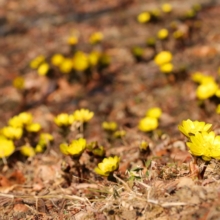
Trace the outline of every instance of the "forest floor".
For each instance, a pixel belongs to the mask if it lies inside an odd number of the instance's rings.
[[[192,73],[199,72],[212,76],[220,82],[218,71],[220,64],[220,1],[201,0],[169,1],[174,8],[171,14],[162,13],[158,21],[145,24],[138,23],[136,18],[139,13],[160,8],[163,1],[149,0],[123,0],[119,1],[97,0],[60,0],[56,1],[48,0],[31,1],[19,0],[0,0],[0,128],[4,127],[10,118],[21,112],[30,112],[34,117],[34,121],[40,123],[43,131],[53,135],[54,141],[46,151],[29,158],[21,156],[17,152],[0,163],[0,219],[74,219],[78,220],[89,219],[109,220],[118,219],[187,220],[191,219],[208,220],[220,219],[220,170],[218,161],[212,160],[201,180],[192,175],[189,165],[192,158],[185,143],[185,139],[178,129],[178,125],[185,119],[197,120],[213,124],[213,129],[218,135],[220,131],[219,116],[215,111],[216,103],[206,99],[202,108],[196,96],[197,85],[191,79]],[[62,162],[70,160],[59,151],[59,145],[63,140],[53,120],[55,116],[62,112],[71,113],[80,108],[86,108],[95,113],[88,125],[84,135],[88,143],[96,141],[105,148],[106,156],[116,155],[120,157],[119,169],[115,173],[115,181],[99,176],[93,171],[98,162],[85,151],[79,161],[85,168],[81,182],[74,171],[69,179],[61,168]],[[68,81],[66,76],[61,76],[52,80],[46,76],[39,76],[36,71],[29,67],[30,61],[39,55],[49,58],[55,53],[70,54],[70,47],[66,41],[74,32],[80,37],[76,48],[88,53],[94,49],[101,50],[111,58],[111,64],[103,70],[101,75],[97,71],[89,82]],[[162,74],[153,61],[154,50],[146,45],[146,39],[156,35],[161,28],[171,29],[170,25],[174,20],[183,29],[186,36],[184,44],[180,46],[172,36],[166,41],[157,43],[156,48],[157,52],[164,49],[172,52],[175,74]],[[138,122],[151,107],[161,107],[162,113],[158,128],[153,132],[145,133],[138,130]],[[101,125],[103,121],[115,121],[126,135],[118,139],[109,139]],[[197,2],[202,6],[195,19],[178,19]],[[100,44],[95,46],[88,43],[89,35],[100,30],[105,37]],[[13,86],[13,80],[20,75],[25,79],[25,95]],[[143,158],[140,153],[139,147],[142,140],[150,142],[150,154]],[[137,62],[130,50],[136,46],[143,47],[144,53],[141,61]]]

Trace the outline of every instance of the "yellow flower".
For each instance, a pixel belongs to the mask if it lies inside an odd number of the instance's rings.
[[[62,113],[58,115],[54,118],[54,120],[55,124],[60,127],[64,126],[68,126],[72,124],[74,122],[74,118],[73,116],[66,113]]]
[[[20,90],[24,89],[25,81],[23,77],[16,77],[13,81],[13,85],[15,88]]]
[[[73,67],[73,64],[72,59],[68,58],[65,58],[60,65],[59,68],[62,73],[66,74],[70,73]]]
[[[104,37],[102,33],[103,32],[96,32],[94,33],[90,36],[89,41],[91,44],[96,44],[102,41]]]
[[[172,53],[168,51],[160,51],[162,52],[158,53],[154,59],[154,62],[158,65],[160,66],[167,63],[170,63],[172,59]]]
[[[142,132],[147,132],[155,130],[158,126],[158,120],[159,119],[150,117],[146,117],[144,118],[139,121],[139,125],[138,126],[139,130],[144,131]]]
[[[47,75],[47,74],[49,71],[50,67],[48,63],[45,62],[39,65],[41,66],[38,67],[38,71],[37,69],[39,75],[43,76]]]
[[[141,23],[147,23],[149,20],[150,22],[151,16],[149,12],[143,12],[139,14],[137,18],[138,22]]]
[[[103,146],[99,146],[98,142],[94,141],[96,142],[92,142],[88,144],[87,145],[86,147],[88,151],[92,153],[92,154],[96,156],[103,157],[105,153],[104,147]]]
[[[198,132],[194,135],[196,136],[190,136],[190,142],[187,142],[187,146],[189,147],[190,151],[191,154],[195,156],[201,156],[203,160],[208,161],[210,161],[212,157],[213,158],[220,159],[220,136],[215,136],[215,133],[213,132]]]
[[[87,122],[92,119],[93,115],[94,117],[94,112],[91,112],[87,109],[79,109],[81,110],[76,110],[73,114],[74,119],[77,121],[82,122],[82,123]]]
[[[146,113],[146,117],[156,118],[159,119],[162,113],[162,110],[158,107],[153,107],[155,108],[150,108]]]
[[[100,58],[100,64],[105,67],[109,65],[111,62],[111,57],[107,54],[102,54]]]
[[[197,87],[196,94],[197,98],[201,99],[202,100],[208,99],[209,98],[213,96],[217,92],[218,88],[218,84],[215,82],[211,82],[203,84],[202,84]]]
[[[137,46],[133,48],[132,47],[132,52],[134,56],[139,57],[141,57],[142,56],[144,52],[143,48]]]
[[[82,71],[86,70],[89,66],[89,61],[88,56],[83,52],[79,51],[77,52],[76,52],[73,58],[73,68],[78,71]]]
[[[162,4],[161,8],[164,13],[170,13],[172,10],[172,5],[168,3],[163,3],[165,4]]]
[[[13,127],[24,127],[22,126],[27,125],[31,123],[32,123],[33,118],[32,114],[25,112],[20,113],[19,115],[15,116],[8,121],[8,124]]]
[[[151,37],[146,40],[146,44],[149,46],[155,46],[156,42],[156,39],[153,37]]]
[[[35,151],[34,148],[28,145],[23,145],[25,146],[22,146],[20,150],[21,154],[23,154],[25,156],[29,157],[33,157],[35,155]]]
[[[188,10],[185,14],[185,17],[190,18],[191,18],[195,17],[196,13],[193,9]]]
[[[68,44],[73,46],[77,44],[78,42],[78,37],[74,36],[72,36],[68,38],[67,42]]]
[[[17,127],[7,126],[8,127],[4,127],[1,131],[1,132],[6,138],[13,139],[20,139],[22,137],[23,133],[23,131],[21,127]]]
[[[117,170],[119,166],[120,158],[117,156],[113,157],[104,158],[102,162],[98,164],[98,166],[93,170],[98,174],[104,176],[108,176],[116,170]]]
[[[28,132],[36,132],[40,131],[41,127],[42,126],[38,123],[32,123],[30,124],[25,127]]]
[[[62,153],[66,155],[70,155],[74,157],[78,157],[82,154],[86,147],[86,140],[82,138],[81,138],[77,140],[73,140],[69,145],[65,143],[60,144],[60,149]]]
[[[60,66],[61,64],[65,59],[63,55],[58,53],[59,54],[54,54],[51,58],[51,63],[55,66]]]
[[[218,89],[215,94],[215,97],[216,95],[219,99],[220,97],[220,89]]]
[[[104,130],[111,131],[115,131],[116,130],[118,126],[116,122],[106,122],[106,121],[102,123],[102,127]]]
[[[92,66],[96,66],[99,62],[100,56],[101,54],[97,51],[92,51],[88,56],[89,64]]]
[[[31,113],[23,112],[18,115],[18,116],[23,124],[26,125],[32,123],[33,117]]]
[[[220,104],[218,104],[216,108],[216,113],[219,114],[220,114]]]
[[[201,84],[206,84],[211,82],[215,82],[215,81],[214,77],[205,75],[203,73],[199,72],[194,72],[196,73],[193,73],[191,77],[194,82]]]
[[[0,137],[0,158],[8,157],[9,156],[14,152],[15,148],[14,143],[10,140],[7,139],[3,137]]]
[[[139,145],[140,150],[145,151],[149,148],[149,143],[143,140],[142,139],[140,146]]]
[[[40,65],[42,63],[45,61],[45,57],[43,55],[39,55],[41,56],[38,56],[30,62],[30,67],[33,69],[37,69]]]
[[[162,40],[166,39],[167,38],[168,38],[169,33],[167,29],[162,29],[157,33],[157,37]]]
[[[113,134],[115,138],[121,138],[125,136],[126,135],[126,131],[122,130],[117,130],[119,131],[114,132],[114,134]]]
[[[182,121],[182,125],[179,125],[178,128],[182,134],[183,133],[185,136],[190,137],[192,135],[194,135],[199,132],[208,132],[212,126],[212,124],[207,124],[204,122],[196,121],[192,121],[189,119]]]
[[[183,37],[184,33],[180,30],[176,30],[173,34],[173,36],[175,39],[179,39]]]
[[[173,68],[173,64],[171,63],[167,63],[160,66],[160,71],[163,73],[167,74],[172,72],[174,67]]]
[[[44,151],[44,148],[50,143],[48,142],[52,142],[54,138],[53,137],[51,134],[47,133],[41,133],[40,136],[39,140],[36,147],[35,146],[35,151],[36,153],[40,153]]]
[[[154,9],[150,11],[151,15],[155,18],[161,17],[160,16],[160,11],[158,9]]]

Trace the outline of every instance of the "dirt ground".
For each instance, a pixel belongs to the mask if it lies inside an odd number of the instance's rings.
[[[29,1],[21,0],[0,0],[0,128],[4,127],[12,116],[25,111],[32,113],[35,121],[41,124],[44,132],[50,132],[54,137],[54,143],[43,153],[27,158],[15,154],[7,158],[7,164],[0,162],[0,219],[78,219],[96,219],[100,220],[139,219],[165,220],[176,219],[187,220],[191,219],[208,220],[220,219],[220,186],[219,162],[213,160],[207,168],[204,178],[200,180],[192,177],[189,167],[191,157],[185,144],[185,140],[178,130],[178,124],[187,119],[204,121],[212,124],[216,133],[220,133],[219,116],[215,111],[216,104],[208,100],[202,108],[196,97],[196,85],[191,78],[191,74],[198,71],[215,77],[219,83],[220,51],[220,1],[201,0],[169,1],[173,6],[172,13],[155,22],[141,24],[135,19],[140,12],[159,8],[164,1],[148,0],[101,0],[60,0],[56,1],[48,0]],[[62,139],[53,120],[56,115],[63,112],[70,113],[81,108],[87,108],[94,112],[94,117],[89,123],[85,134],[87,142],[96,141],[105,147],[107,156],[114,155],[121,156],[120,165],[113,182],[97,175],[93,171],[98,161],[91,159],[87,153],[83,154],[80,162],[86,166],[83,181],[79,182],[77,175],[73,175],[70,183],[61,169],[62,162],[68,160],[58,149]],[[28,66],[30,61],[41,54],[48,58],[57,53],[68,54],[70,49],[66,39],[73,33],[77,33],[79,37],[78,50],[89,52],[96,47],[111,56],[111,64],[86,84],[78,81],[68,82],[67,77],[59,77],[52,80],[45,76],[40,76]],[[164,45],[159,44],[156,50],[163,48],[172,51],[175,70],[177,75],[166,75],[160,72],[152,59],[153,49],[146,46],[146,39],[155,35],[162,28],[170,28],[171,21],[177,21],[188,31],[187,40],[184,45],[179,46],[172,37]],[[155,106],[160,107],[163,111],[157,131],[149,134],[139,131],[137,125],[148,109]],[[116,121],[120,128],[126,131],[126,136],[110,142],[101,125],[103,121]],[[189,26],[195,21],[178,19],[197,2],[203,5],[196,18],[199,25],[190,33]],[[151,142],[151,154],[143,158],[147,162],[144,166],[139,151],[139,144],[142,139]],[[25,78],[25,87],[28,92],[25,96],[11,85],[17,75]],[[100,30],[105,37],[101,45],[93,46],[88,43],[89,35]],[[133,46],[144,47],[143,61],[137,62],[131,52]],[[135,180],[131,180],[131,175],[135,175]]]

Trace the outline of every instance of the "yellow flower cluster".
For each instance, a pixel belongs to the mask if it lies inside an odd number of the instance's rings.
[[[56,116],[54,119],[55,124],[59,127],[67,127],[71,125],[75,122],[77,121],[83,123],[85,123],[89,121],[93,118],[94,114],[95,113],[90,111],[87,109],[83,109],[82,107],[82,109],[74,111],[73,114],[62,113]]]
[[[159,108],[157,107],[149,109],[146,113],[146,116],[140,120],[138,126],[139,130],[143,131],[144,132],[149,132],[155,130],[158,126],[159,124],[158,120],[160,117],[162,113],[162,110]]]
[[[193,121],[192,121],[188,119],[188,120],[182,122],[182,123],[183,124],[178,126],[179,130],[186,136],[188,137],[188,140],[187,145],[189,148],[191,154],[195,156],[201,156],[203,160],[208,161],[209,161],[213,158],[218,159],[220,159],[220,135],[215,135],[214,131],[210,131],[212,124],[206,124],[205,122]]]
[[[82,138],[81,138],[77,140],[73,140],[69,145],[66,143],[64,143],[60,144],[60,150],[63,154],[68,155],[70,155],[77,158],[80,157],[84,150],[85,150],[86,146],[86,140]]]
[[[98,174],[104,176],[108,176],[116,170],[117,170],[119,166],[120,158],[117,156],[112,157],[104,158],[102,162],[98,164],[98,166],[93,170]]]
[[[203,100],[207,99],[215,95],[218,96],[220,89],[219,91],[219,87],[214,78],[211,76],[204,75],[203,73],[197,72],[191,75],[193,76],[191,77],[194,82],[199,83],[199,87],[198,85],[196,92],[196,95],[198,99]]]
[[[24,112],[21,113],[11,118],[8,122],[8,126],[3,127],[0,132],[4,137],[14,140],[15,139],[20,139],[22,136],[24,132],[24,130],[28,132],[36,132],[40,131],[41,127],[42,126],[38,123],[33,123],[33,117],[30,113]]]
[[[162,51],[156,55],[154,59],[154,62],[160,67],[160,71],[167,74],[172,72],[173,70],[173,64],[171,63],[172,61],[172,57],[173,59],[172,53],[168,51]]]

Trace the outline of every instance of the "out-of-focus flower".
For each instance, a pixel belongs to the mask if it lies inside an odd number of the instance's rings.
[[[117,130],[119,131],[115,131],[113,135],[115,138],[121,138],[125,136],[126,135],[126,131],[122,130]]]
[[[32,114],[25,112],[24,112],[20,113],[21,114],[15,116],[10,119],[9,118],[8,124],[13,127],[23,127],[27,125],[32,123],[33,118]]]
[[[160,66],[164,64],[169,63],[171,62],[173,57],[171,52],[167,51],[160,51],[162,52],[158,53],[154,59],[154,62],[158,65]]]
[[[119,166],[120,158],[117,156],[113,157],[104,158],[102,162],[98,164],[98,166],[93,170],[98,174],[104,176],[108,176],[116,170],[117,170]]]
[[[13,141],[7,139],[1,136],[0,139],[0,158],[4,158],[9,156],[14,152],[15,148]]]
[[[41,56],[38,56],[30,62],[30,67],[33,69],[37,69],[40,65],[42,63],[45,61],[45,57],[43,55],[39,55]]]
[[[191,154],[195,156],[201,156],[203,160],[208,161],[212,160],[211,159],[211,158],[220,159],[220,136],[215,136],[215,134],[213,131],[208,133],[209,132],[197,132],[194,136],[190,136],[190,142],[187,142],[187,146],[189,147],[190,151]]]
[[[149,20],[150,22],[151,16],[149,12],[143,12],[139,14],[137,18],[138,22],[141,23],[147,23]]]
[[[82,138],[81,138],[77,140],[73,140],[69,145],[67,143],[63,143],[60,145],[60,149],[62,153],[66,155],[70,155],[74,157],[78,157],[82,154],[86,147],[86,140]]]
[[[102,128],[107,131],[115,131],[116,130],[118,126],[116,122],[106,122],[106,121],[102,123]]]
[[[13,81],[13,86],[17,89],[21,90],[24,89],[25,83],[25,81],[23,77],[16,77]]]
[[[197,15],[196,14],[195,10],[191,9],[190,8],[187,12],[186,10],[185,17],[188,18],[193,18]]]
[[[149,143],[143,140],[142,140],[139,147],[141,151],[146,151],[149,147]]]
[[[138,126],[139,130],[143,131],[144,132],[149,132],[155,130],[158,126],[158,120],[159,119],[150,117],[146,117],[144,118],[139,121],[139,125]]]
[[[60,66],[61,64],[65,59],[63,55],[58,53],[56,54],[54,54],[51,58],[51,63],[55,66]]]
[[[70,36],[67,41],[68,44],[72,46],[76,45],[78,42],[78,37],[74,36]]]
[[[151,47],[155,46],[156,42],[156,39],[153,37],[151,37],[147,39],[146,42],[147,46],[151,46]]]
[[[65,58],[59,66],[60,71],[64,74],[66,74],[70,73],[73,67],[73,63],[72,59],[69,58]]]
[[[51,142],[52,142],[54,138],[53,137],[51,134],[47,133],[41,133],[40,136],[39,140],[36,147],[35,146],[35,151],[36,153],[40,153],[44,151],[45,147]]]
[[[214,77],[210,76],[208,76],[200,72],[196,72],[192,74],[191,79],[195,82],[200,84],[204,84],[212,82],[216,82],[215,81]]]
[[[6,138],[11,139],[20,139],[22,137],[23,133],[23,129],[21,127],[17,127],[7,126],[3,128],[2,128],[1,132],[3,136],[4,135]]]
[[[79,52],[76,52],[73,58],[73,68],[78,71],[85,71],[89,66],[89,60],[87,54],[86,54],[83,52],[81,51],[77,51]]]
[[[65,127],[71,125],[74,121],[74,119],[73,115],[70,115],[66,113],[62,113],[58,115],[54,118],[54,120],[55,124],[60,127],[63,127],[61,126]]]
[[[94,115],[94,112],[92,112],[87,109],[82,109],[74,111],[73,116],[75,120],[83,123],[90,121]]]
[[[220,104],[218,104],[216,108],[216,113],[219,114],[220,114]]]
[[[32,123],[30,124],[29,124],[25,127],[28,132],[36,132],[40,131],[41,127],[42,126],[38,123]]]
[[[153,107],[155,108],[150,108],[146,113],[146,117],[156,118],[159,119],[162,113],[162,112],[161,108],[157,107]]]
[[[212,124],[207,123],[207,124],[204,122],[196,121],[192,121],[189,119],[185,120],[184,121],[183,119],[182,124],[179,125],[178,128],[182,134],[183,133],[185,136],[189,137],[196,134],[196,133],[201,132],[199,133],[204,132],[208,132],[212,126]]]
[[[170,13],[172,10],[172,5],[168,3],[163,3],[165,4],[162,4],[161,8],[164,13]]]
[[[150,11],[150,15],[151,14],[153,18],[159,18],[160,16],[160,11],[158,9],[154,9]]]
[[[168,74],[172,72],[173,71],[173,67],[174,68],[172,63],[167,63],[160,66],[160,71],[163,73]]]
[[[88,58],[90,66],[96,66],[99,62],[100,56],[101,56],[100,52],[96,51],[92,51],[88,56]]]
[[[41,64],[40,65],[37,70],[38,74],[42,76],[48,75],[46,74],[48,73],[50,69],[50,65],[47,63],[45,62]]]
[[[20,150],[21,154],[23,154],[25,156],[29,157],[33,157],[35,155],[35,151],[34,148],[29,145],[25,145],[21,147]]]
[[[99,146],[98,142],[92,142],[88,144],[87,143],[86,149],[87,147],[87,150],[95,156],[102,157],[105,155],[105,150],[103,146]]]
[[[215,82],[211,82],[203,84],[202,84],[197,87],[196,94],[197,98],[201,99],[199,100],[204,100],[209,98],[213,96],[217,92],[218,88],[218,84]]]
[[[102,41],[104,37],[102,32],[96,32],[94,33],[90,36],[89,41],[91,44],[96,44]]]
[[[184,34],[183,31],[179,30],[177,30],[173,33],[173,37],[176,39],[180,39],[183,38]]]
[[[167,39],[169,35],[169,31],[166,29],[162,29],[158,31],[157,36],[158,38],[162,40]]]
[[[142,56],[144,52],[143,48],[136,46],[137,47],[133,47],[132,50],[132,54],[136,57],[141,57]]]

